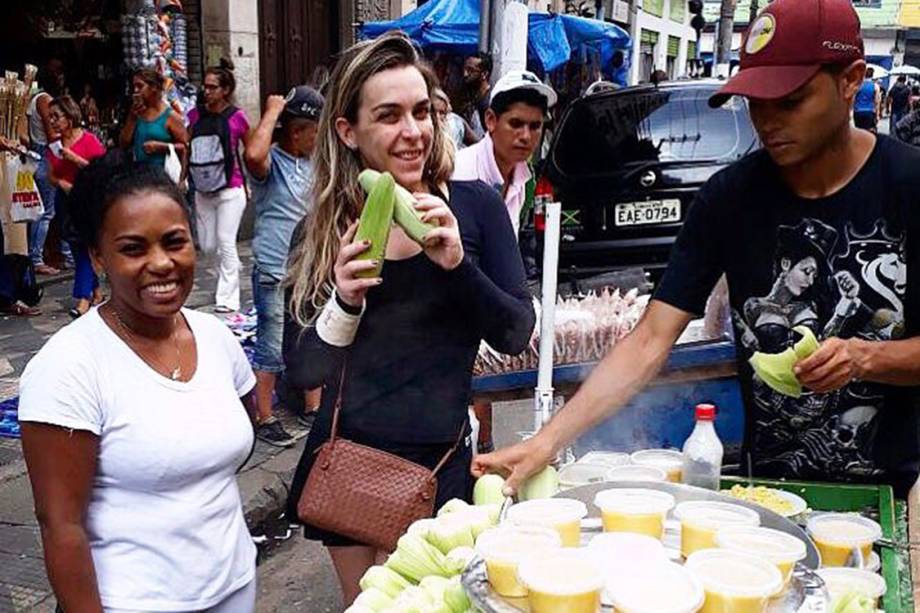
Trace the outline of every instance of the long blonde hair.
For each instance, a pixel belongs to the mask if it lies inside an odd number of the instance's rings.
[[[433,72],[426,66],[409,38],[400,32],[390,32],[374,40],[358,43],[344,52],[335,66],[328,84],[326,100],[319,122],[314,158],[314,209],[298,243],[291,253],[285,285],[291,289],[290,312],[300,326],[307,326],[331,296],[333,285],[333,271],[341,239],[351,222],[358,218],[364,201],[364,193],[358,181],[358,175],[363,168],[359,152],[348,148],[340,139],[335,128],[336,118],[343,117],[352,124],[357,123],[361,89],[366,81],[379,72],[405,66],[415,66],[423,76],[430,96],[438,84]],[[430,185],[441,185],[449,180],[453,170],[453,153],[436,113],[430,113],[434,126],[431,150],[423,170],[423,180]]]

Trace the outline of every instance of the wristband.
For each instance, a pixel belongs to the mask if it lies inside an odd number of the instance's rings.
[[[321,340],[330,345],[337,347],[347,347],[353,342],[364,310],[363,303],[359,314],[350,314],[343,309],[334,293],[325,305],[316,322],[316,328],[317,334]]]

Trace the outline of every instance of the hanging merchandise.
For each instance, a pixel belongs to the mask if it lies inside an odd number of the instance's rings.
[[[195,105],[195,88],[189,81],[187,73],[188,58],[187,21],[182,12],[182,4],[177,0],[162,0],[156,3],[152,0],[130,0],[128,4],[131,11],[122,16],[122,41],[126,67],[131,71],[147,68],[154,68],[165,77],[164,92],[167,102],[184,117]]]

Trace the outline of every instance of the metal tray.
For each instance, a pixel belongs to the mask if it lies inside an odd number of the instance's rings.
[[[667,482],[651,482],[637,481],[635,482],[604,482],[577,487],[559,493],[557,497],[577,499],[585,503],[588,509],[588,518],[600,518],[600,511],[593,503],[596,493],[605,489],[624,488],[643,488],[664,491],[674,496],[677,504],[685,501],[706,500],[729,503],[752,509],[760,515],[761,526],[780,530],[796,537],[806,543],[807,556],[801,563],[812,571],[820,567],[820,556],[814,544],[801,527],[794,522],[758,505],[737,499],[718,492],[686,485]]]
[[[606,482],[577,487],[560,493],[557,497],[576,499],[585,503],[588,508],[588,515],[582,527],[583,542],[601,531],[599,523],[600,511],[593,503],[596,493],[604,489],[621,488],[645,488],[664,491],[673,495],[678,503],[695,500],[708,500],[731,503],[752,509],[760,515],[762,526],[777,529],[797,537],[806,543],[806,558],[797,564],[788,590],[780,597],[770,602],[768,613],[800,613],[826,611],[828,603],[828,595],[823,582],[813,571],[820,566],[820,556],[814,544],[802,529],[792,521],[762,507],[717,492],[670,482]],[[505,599],[495,593],[488,582],[485,561],[476,555],[462,574],[463,586],[475,608],[484,613],[520,613],[527,610],[526,602]],[[600,610],[606,613],[614,610],[605,603]]]

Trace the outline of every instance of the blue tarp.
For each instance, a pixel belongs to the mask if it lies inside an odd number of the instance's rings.
[[[529,17],[528,47],[529,57],[545,71],[551,71],[569,61],[584,62],[591,52],[599,56],[601,68],[606,72],[616,72],[610,64],[617,50],[626,51],[633,45],[627,32],[615,24],[567,15],[532,12]],[[363,38],[374,38],[390,30],[398,29],[404,31],[424,49],[448,51],[459,54],[474,53],[478,48],[479,24],[479,0],[431,0],[397,20],[365,23],[361,31]]]

